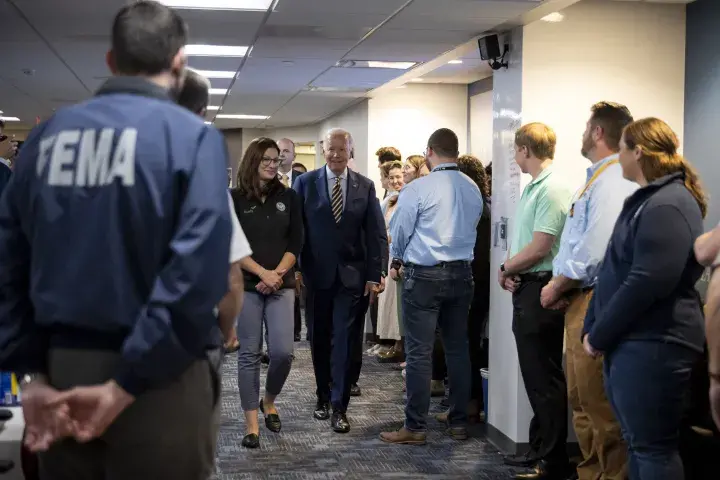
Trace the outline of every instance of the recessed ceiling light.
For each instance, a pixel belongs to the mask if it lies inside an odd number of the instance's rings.
[[[17,122],[21,120],[17,117],[0,117],[0,120],[7,122]]]
[[[220,106],[208,106],[207,109],[209,111],[216,111],[220,109]]]
[[[559,12],[553,12],[541,18],[542,21],[553,23],[557,23],[563,21],[564,19],[564,14],[563,14]]]
[[[218,71],[202,70],[198,70],[192,69],[197,73],[207,78],[230,79],[234,78],[237,73],[234,71]]]
[[[210,121],[205,121],[204,123],[207,125],[211,125],[213,123]]]
[[[403,62],[381,61],[353,60],[342,60],[336,63],[336,67],[347,68],[372,68],[395,69],[407,70],[418,64],[415,62]]]
[[[235,119],[258,120],[264,120],[270,118],[270,116],[258,115],[236,114],[218,114],[215,118],[226,119]]]
[[[226,88],[210,88],[209,90],[209,94],[212,95],[225,95],[228,91],[228,89]]]
[[[274,0],[158,0],[163,4],[171,8],[184,9],[222,10],[266,11],[272,4]]]
[[[248,50],[248,46],[234,46],[212,45],[193,44],[193,45],[185,45],[185,54],[189,56],[206,56],[229,57],[244,57]]]
[[[451,64],[462,64],[463,62],[462,60],[456,59],[457,60],[452,60],[447,63]]]

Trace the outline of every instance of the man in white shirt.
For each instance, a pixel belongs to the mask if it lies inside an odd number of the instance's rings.
[[[281,162],[278,169],[278,177],[283,185],[288,188],[292,188],[294,181],[300,174],[292,169],[292,167],[296,157],[295,148],[295,144],[291,139],[283,138],[277,142],[280,149],[280,153],[279,158]]]

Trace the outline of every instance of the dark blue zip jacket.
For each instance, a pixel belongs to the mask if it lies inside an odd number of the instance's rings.
[[[173,102],[164,89],[139,78],[119,77],[109,80],[91,100],[62,110],[33,130],[24,145],[14,173],[0,201],[0,370],[46,373],[48,348],[101,349],[121,352],[121,363],[113,378],[128,392],[135,395],[175,380],[194,360],[203,358],[209,345],[217,340],[217,322],[213,309],[227,290],[231,222],[226,188],[228,155],[222,133]]]
[[[684,184],[684,174],[678,173],[661,178],[638,190],[627,199],[615,226],[598,277],[595,290],[585,319],[584,334],[589,334],[588,340],[593,347],[603,352],[610,352],[623,342],[630,340],[669,342],[679,344],[702,353],[704,344],[704,329],[701,303],[695,287],[704,270],[696,261],[693,249],[694,242],[703,232],[703,221],[700,209],[695,199]]]

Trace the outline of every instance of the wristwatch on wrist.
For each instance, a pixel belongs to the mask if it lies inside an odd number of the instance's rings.
[[[502,263],[500,266],[500,271],[504,273],[505,271],[506,273],[505,264],[506,263]]]
[[[42,374],[34,374],[30,373],[30,374],[21,375],[23,376],[19,379],[19,385],[21,390],[28,387],[31,384],[38,381],[45,382],[47,381],[47,377]]]
[[[393,258],[390,265],[391,269],[399,270],[399,269],[403,267],[403,261],[397,258]]]

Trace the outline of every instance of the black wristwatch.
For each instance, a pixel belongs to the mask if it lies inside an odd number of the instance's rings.
[[[393,258],[391,262],[390,267],[392,269],[399,270],[403,267],[403,263],[401,259]]]
[[[505,271],[506,273],[505,264],[506,263],[502,263],[500,266],[500,271],[504,273]]]

